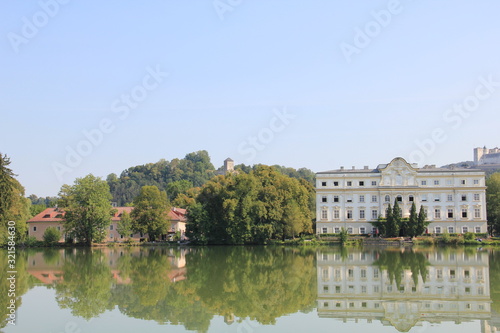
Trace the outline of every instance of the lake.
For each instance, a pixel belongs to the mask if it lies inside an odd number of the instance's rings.
[[[27,250],[18,252],[16,259],[15,285],[16,301],[15,326],[3,321],[1,332],[48,332],[52,333],[103,332],[324,332],[449,332],[494,332],[500,328],[500,251],[471,247],[464,248],[362,249],[287,247],[241,247],[174,248],[156,247]],[[0,306],[8,314],[10,284],[6,252],[2,251],[0,257],[4,270],[0,284]]]

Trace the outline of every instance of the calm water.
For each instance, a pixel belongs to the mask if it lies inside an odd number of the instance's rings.
[[[222,247],[177,249],[136,247],[131,249],[118,248],[29,251],[19,252],[17,259],[16,289],[17,299],[16,327],[3,322],[2,332],[185,332],[189,331],[208,332],[382,332],[495,332],[500,325],[500,252],[478,248],[394,250],[369,249],[359,250],[253,247]],[[0,303],[5,314],[9,305],[7,272],[5,268],[0,284]],[[7,267],[6,252],[0,252],[1,267]]]

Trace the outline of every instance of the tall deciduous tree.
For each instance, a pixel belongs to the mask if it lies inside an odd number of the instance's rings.
[[[90,174],[85,177],[76,179],[73,186],[63,185],[59,194],[61,199],[60,202],[66,212],[64,224],[65,232],[73,236],[80,242],[89,245],[95,242],[100,242],[104,240],[106,236],[106,232],[111,222],[111,214],[112,210],[111,201],[111,196],[107,182]]]
[[[495,234],[500,233],[500,173],[494,173],[486,180],[486,184],[487,188],[486,191],[487,213],[488,224]]]
[[[26,221],[30,216],[30,200],[24,197],[25,193],[24,188],[14,177],[15,175],[9,167],[11,161],[7,156],[0,153],[0,236],[0,246],[6,243],[8,234],[7,229],[7,224],[10,220],[15,222],[15,238],[16,242],[23,242],[25,239],[27,231]]]
[[[168,217],[169,205],[165,191],[160,191],[157,186],[142,186],[139,196],[136,197],[134,201],[134,209],[131,214],[133,222],[133,229],[136,231],[148,234],[150,240],[153,241],[163,234],[167,232],[170,224]]]

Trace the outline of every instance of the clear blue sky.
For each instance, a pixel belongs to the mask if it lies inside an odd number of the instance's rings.
[[[477,146],[499,146],[500,68],[500,20],[500,2],[495,0],[402,1],[264,0],[150,0],[144,1],[6,0],[0,3],[0,151],[12,158],[12,167],[29,194],[56,195],[61,186],[89,173],[104,177],[135,165],[184,157],[187,153],[203,149],[209,152],[216,168],[228,157],[245,164],[263,163],[309,168],[317,172],[345,166],[375,166],[400,156],[422,164],[444,164],[472,159],[472,149]],[[81,152],[80,157],[71,156],[67,149]],[[92,143],[85,135],[85,131],[94,134]],[[284,120],[275,115],[287,113]]]

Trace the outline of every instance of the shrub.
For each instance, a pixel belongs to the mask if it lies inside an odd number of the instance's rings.
[[[53,244],[58,242],[61,237],[61,232],[57,229],[54,227],[48,227],[45,231],[43,237],[43,239],[46,244]]]
[[[349,234],[348,236],[348,234],[347,230],[344,228],[342,228],[339,234],[340,239],[340,243],[343,245],[347,242]]]
[[[27,237],[24,243],[25,246],[30,247],[40,246],[42,242],[37,240],[34,236],[30,236],[28,237]]]
[[[470,232],[466,232],[465,234],[464,232],[464,240],[468,241],[473,240],[474,240],[475,234]]]

